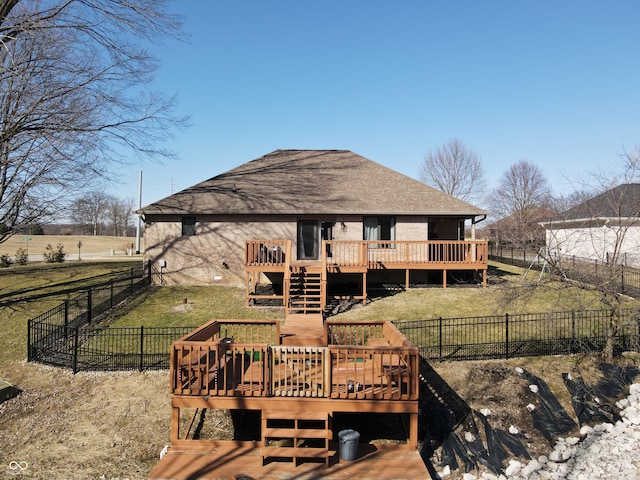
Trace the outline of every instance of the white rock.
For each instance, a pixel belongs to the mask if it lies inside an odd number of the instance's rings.
[[[440,473],[440,475],[444,477],[444,476],[448,476],[451,474],[451,470],[449,465],[446,465],[442,470]]]
[[[522,375],[524,372],[524,370],[520,367],[516,367],[515,369],[518,374]]]
[[[528,386],[531,392],[536,393],[537,393],[539,389],[537,385],[533,384]]]
[[[571,446],[573,446],[579,443],[580,441],[580,439],[576,437],[570,437],[566,439],[566,443]]]
[[[465,440],[469,442],[474,442],[476,438],[475,437],[471,432],[465,432]]]
[[[530,475],[534,472],[536,472],[542,469],[543,465],[541,463],[534,459],[532,459],[521,471],[522,475],[526,477]]]
[[[509,429],[509,433],[513,434],[511,435],[516,435],[520,433],[520,432],[519,428],[513,425],[510,425]]]
[[[464,479],[462,480],[477,480],[477,478],[474,474],[468,473],[464,473],[462,478]]]
[[[629,403],[628,399],[625,398],[620,400],[615,403],[616,407],[620,409],[623,409],[629,405]]]
[[[594,428],[588,425],[584,425],[586,426],[581,427],[580,432],[583,435],[591,435],[595,433],[595,432]]]
[[[528,404],[526,408],[531,412],[535,411],[536,408],[535,405],[531,404]]]
[[[491,416],[492,413],[490,409],[486,408],[485,409],[481,409],[480,412],[483,416],[487,417]]]
[[[523,466],[521,463],[515,460],[510,460],[509,464],[505,470],[506,477],[510,477],[516,475],[522,470]]]

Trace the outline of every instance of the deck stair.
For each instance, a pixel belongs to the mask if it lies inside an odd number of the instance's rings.
[[[318,412],[310,410],[301,411],[291,410],[267,410],[262,411],[262,452],[263,466],[268,459],[283,458],[290,458],[297,467],[301,460],[311,460],[322,459],[328,468],[330,459],[335,453],[331,451],[329,447],[332,436],[331,416],[325,411]]]
[[[324,309],[325,305],[325,301],[322,297],[322,281],[320,269],[311,268],[302,266],[292,266],[289,284],[287,314],[310,314],[321,313]]]
[[[323,316],[320,312],[314,314],[295,314],[286,316],[281,331],[281,345],[286,346],[313,346],[315,347],[328,345],[324,330]]]

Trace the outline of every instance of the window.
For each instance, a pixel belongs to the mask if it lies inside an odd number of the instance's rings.
[[[196,225],[196,217],[182,217],[182,236],[194,236],[196,233],[195,225]]]
[[[364,232],[363,235],[364,240],[395,240],[395,217],[387,216],[381,216],[379,217],[363,217]]]

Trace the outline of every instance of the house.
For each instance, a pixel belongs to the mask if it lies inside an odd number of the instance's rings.
[[[350,151],[342,150],[277,150],[140,209],[145,225],[145,256],[154,266],[156,282],[167,284],[242,285],[246,287],[248,304],[276,296],[287,306],[293,287],[314,277],[322,292],[313,301],[324,304],[327,297],[349,296],[365,300],[369,285],[438,283],[445,287],[455,276],[486,284],[487,242],[475,239],[475,225],[486,217],[486,212]],[[262,296],[259,287],[264,284],[274,286],[268,294]],[[465,239],[465,223],[470,225],[471,239]]]
[[[478,234],[483,236],[494,245],[497,250],[512,247],[520,249],[526,248],[536,251],[545,243],[545,229],[540,223],[555,217],[555,212],[547,208],[538,206],[530,206],[525,208],[521,211],[499,219],[489,224],[480,230]]]
[[[285,306],[284,321],[214,319],[172,344],[170,365],[171,417],[171,445],[149,478],[231,478],[223,469],[239,459],[243,472],[256,472],[256,478],[282,477],[282,467],[272,463],[285,458],[300,475],[299,464],[319,463],[342,478],[361,478],[362,472],[376,471],[377,478],[400,478],[398,472],[411,472],[412,478],[426,478],[428,473],[417,450],[422,361],[417,347],[389,321],[348,322],[325,319],[326,299],[350,296],[365,300],[372,284],[387,283],[414,284],[433,280],[445,287],[454,272],[486,285],[487,242],[475,239],[475,225],[485,218],[485,212],[347,150],[278,150],[203,182],[142,209],[145,222],[145,254],[158,271],[154,280],[167,284],[245,284],[247,303],[276,299]],[[336,465],[336,448],[340,443],[340,427],[359,415],[369,415],[374,426],[389,414],[403,427],[403,437],[389,457],[380,456],[384,447],[366,443],[358,451],[370,461]],[[252,437],[220,440],[193,434],[199,412],[215,409],[228,410],[253,418]],[[467,221],[470,225],[471,239],[463,238]],[[267,294],[257,287],[265,283],[273,287]]]
[[[594,261],[601,263],[614,263],[640,267],[640,183],[630,183],[617,186],[593,197],[571,208],[555,219],[541,224],[546,230],[546,244],[548,257],[556,259],[578,259]]]

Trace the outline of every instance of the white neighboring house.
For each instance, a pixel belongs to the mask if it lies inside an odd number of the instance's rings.
[[[640,268],[640,183],[630,183],[620,185],[595,196],[565,212],[556,219],[540,224],[546,228],[546,245],[549,258],[564,261],[571,259],[589,260],[600,263],[607,263],[611,262]]]

